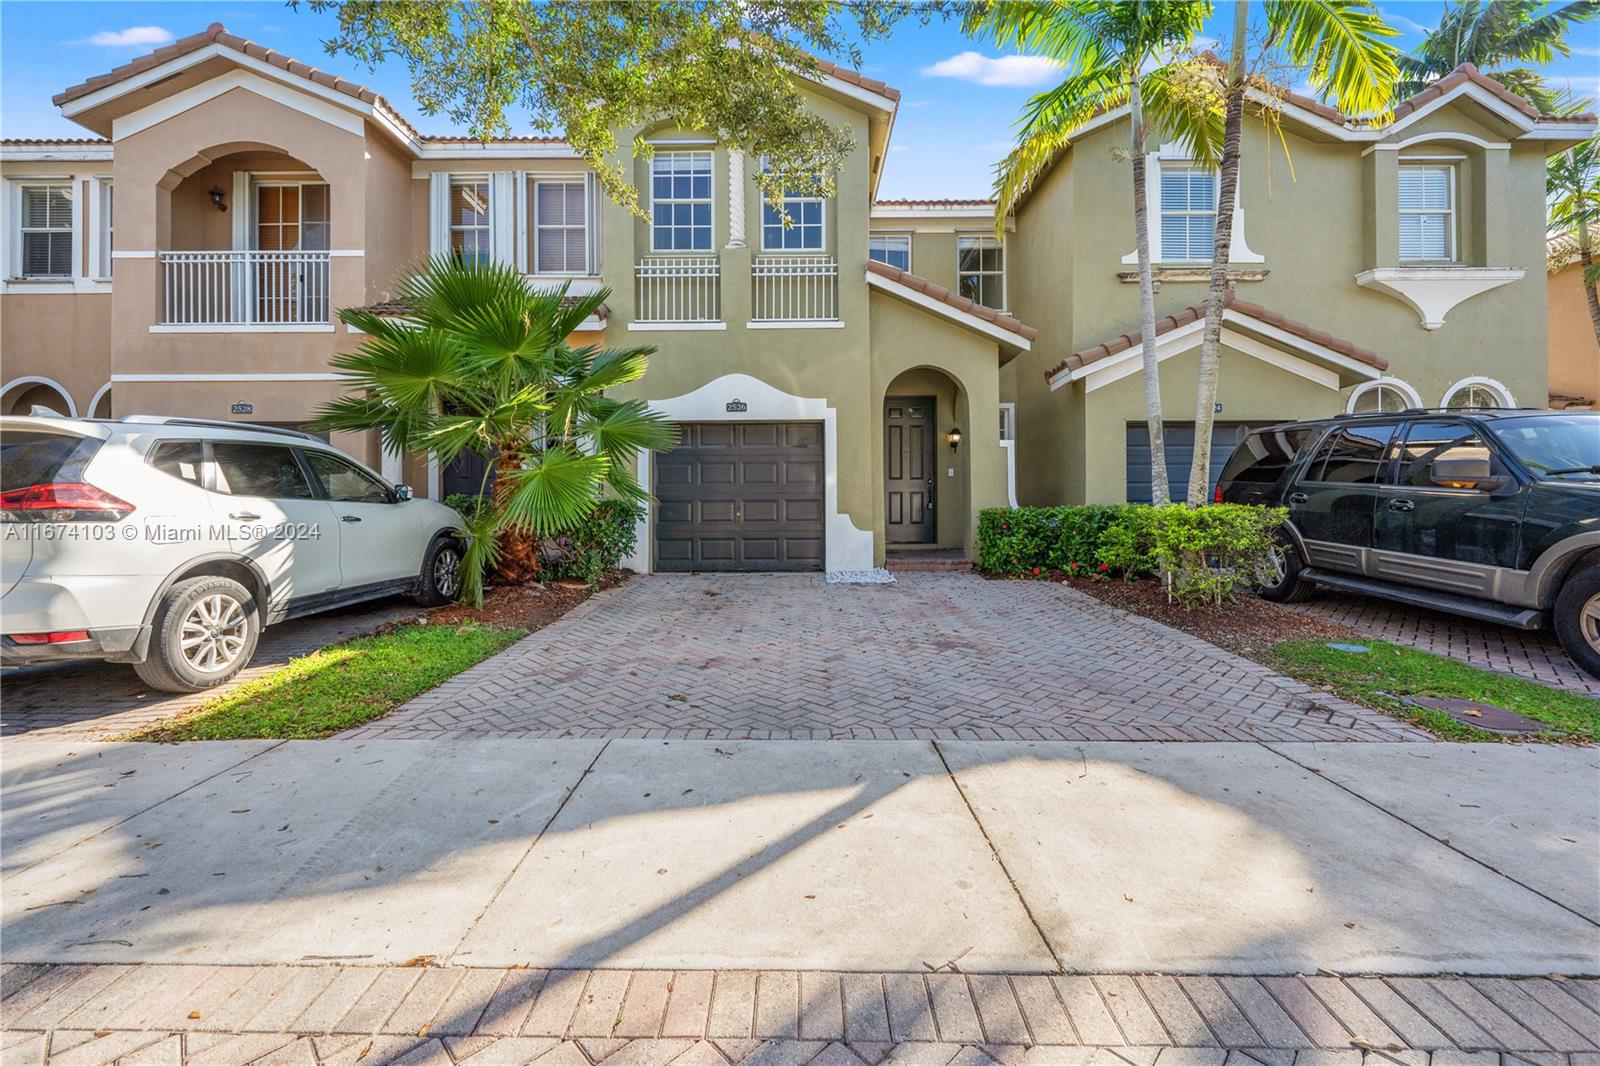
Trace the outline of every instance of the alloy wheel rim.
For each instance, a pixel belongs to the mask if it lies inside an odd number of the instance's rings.
[[[1579,615],[1580,631],[1591,649],[1600,652],[1600,591],[1590,597],[1580,610]]]
[[[1270,549],[1268,555],[1272,588],[1282,585],[1287,577],[1288,569],[1286,548],[1275,543]]]
[[[183,620],[180,647],[185,661],[195,670],[207,673],[221,672],[232,666],[243,653],[248,629],[248,617],[242,604],[230,595],[217,593],[202,598],[193,605]]]
[[[435,586],[441,595],[452,598],[456,595],[461,556],[453,549],[447,548],[440,552],[435,561],[433,569],[433,578]]]

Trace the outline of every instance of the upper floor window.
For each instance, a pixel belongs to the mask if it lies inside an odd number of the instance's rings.
[[[894,235],[892,236],[870,236],[869,241],[869,259],[887,264],[902,270],[910,271],[910,250],[911,238],[907,235]]]
[[[1448,261],[1454,259],[1454,167],[1439,165],[1401,165],[1399,169],[1398,222],[1400,261]]]
[[[25,185],[21,189],[21,276],[31,278],[63,278],[72,276],[73,206],[70,185],[66,184]]]
[[[710,252],[712,247],[712,154],[708,151],[671,151],[656,153],[651,163],[652,251],[687,251]]]
[[[1162,166],[1160,173],[1160,243],[1159,258],[1164,261],[1201,261],[1213,258],[1217,197],[1216,173],[1210,169],[1189,164]]]
[[[958,294],[998,311],[1005,308],[1004,250],[1000,242],[991,236],[958,236]]]
[[[822,251],[824,247],[823,218],[823,200],[815,195],[786,189],[782,203],[782,211],[769,202],[763,201],[762,248],[768,251]],[[785,226],[785,215],[789,224]]]
[[[452,177],[450,181],[449,210],[450,254],[460,261],[473,264],[487,264],[490,260],[491,229],[490,224],[490,196],[488,179],[478,177],[462,178]]]
[[[533,210],[534,234],[534,272],[538,274],[560,274],[585,275],[591,273],[588,259],[589,249],[587,211],[588,197],[584,181],[553,181],[539,180],[534,183]]]

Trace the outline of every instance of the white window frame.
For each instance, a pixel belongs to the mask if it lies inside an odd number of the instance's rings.
[[[582,173],[569,176],[533,176],[530,181],[530,216],[532,220],[532,236],[529,256],[532,261],[530,273],[540,276],[586,277],[595,274],[594,264],[589,261],[592,256],[592,207],[588,181]],[[539,259],[539,233],[541,229],[568,231],[579,228],[583,234],[584,260],[583,269],[576,271],[541,270]],[[578,185],[582,191],[583,219],[581,225],[575,226],[570,223],[542,224],[539,217],[539,189],[540,185]]]
[[[908,233],[880,233],[869,233],[869,260],[872,260],[872,243],[879,241],[903,241],[905,246],[906,265],[902,269],[909,273],[912,272],[911,266],[912,246],[912,235]]]
[[[1009,306],[1009,256],[1006,240],[996,239],[992,233],[956,233],[956,277],[957,281],[956,294],[962,295],[961,279],[965,276],[999,277],[1001,289],[1001,307],[992,309],[1004,313]],[[962,242],[974,240],[992,242],[1001,251],[1001,268],[998,272],[992,271],[963,271],[961,267]]]
[[[11,237],[12,258],[8,272],[8,278],[33,283],[70,283],[81,276],[81,179],[75,176],[17,180],[13,182],[12,195],[14,210]],[[66,274],[30,275],[25,273],[24,234],[28,232],[58,233],[64,231],[56,228],[25,227],[24,203],[26,191],[31,188],[65,188],[70,209],[68,224],[65,230],[70,236],[70,255]]]
[[[114,268],[114,184],[111,177],[99,176],[91,179],[91,203],[92,227],[89,233],[92,280],[107,282],[112,279]]]
[[[1214,235],[1220,196],[1220,176],[1217,170],[1194,161],[1177,161],[1167,160],[1160,162],[1157,172],[1157,185],[1156,210],[1148,214],[1158,221],[1151,236],[1153,261],[1168,263],[1193,263],[1210,262],[1211,256],[1196,257],[1168,258],[1163,248],[1167,218],[1180,218],[1209,217]],[[1213,195],[1209,211],[1196,210],[1192,208],[1176,209],[1169,208],[1164,202],[1164,194],[1160,193],[1166,173],[1179,171],[1190,173],[1210,173]]]
[[[717,248],[717,225],[715,153],[708,148],[656,150],[651,158],[648,178],[650,194],[650,246],[653,254],[682,255],[715,255]],[[704,249],[662,249],[657,246],[657,225],[654,219],[654,208],[657,203],[675,204],[707,204],[709,208],[710,236],[708,247]],[[709,190],[707,198],[685,198],[669,197],[658,200],[654,192],[657,162],[664,157],[704,156],[707,162],[709,181],[708,186]],[[668,225],[669,230],[675,227]]]
[[[1495,394],[1500,401],[1502,408],[1515,408],[1517,404],[1511,391],[1502,382],[1486,376],[1474,375],[1456,381],[1444,390],[1439,407],[1446,409],[1451,409],[1450,401],[1458,391],[1471,387],[1478,387]]]
[[[1406,401],[1406,407],[1420,408],[1425,406],[1418,391],[1408,383],[1398,378],[1383,377],[1362,383],[1353,389],[1347,401],[1346,413],[1355,413],[1358,398],[1368,392],[1381,388],[1391,389],[1401,394]]]
[[[1014,442],[1016,438],[1016,403],[1001,402],[999,406],[1001,418],[1001,431],[1000,441],[1005,442]]]
[[[494,261],[494,232],[492,180],[488,174],[451,173],[449,177],[445,201],[446,220],[445,233],[445,253],[453,258],[456,252],[454,236],[457,232],[482,232],[485,236],[486,255],[489,262]],[[482,186],[485,204],[484,221],[480,224],[458,225],[453,216],[453,191],[455,187],[465,185]]]
[[[1458,179],[1456,166],[1436,161],[1416,162],[1401,160],[1396,174],[1397,210],[1396,253],[1402,263],[1446,264],[1459,262],[1458,244],[1459,240],[1457,227]],[[1408,258],[1399,255],[1398,242],[1398,219],[1407,215],[1426,216],[1444,216],[1447,247],[1444,257]],[[1448,206],[1445,210],[1419,208],[1407,209],[1398,206],[1398,188],[1400,172],[1409,168],[1424,170],[1444,170],[1447,174]]]
[[[1198,165],[1178,143],[1168,143],[1146,157],[1148,234],[1153,264],[1157,266],[1194,266],[1187,261],[1166,261],[1161,258],[1161,194],[1160,167],[1167,162],[1190,166]],[[1266,258],[1253,250],[1247,243],[1243,189],[1236,187],[1231,236],[1230,268],[1263,264]],[[1136,247],[1121,258],[1123,266],[1135,266],[1139,260]],[[1216,189],[1220,199],[1220,176]]]
[[[797,216],[791,209],[790,204],[798,206],[808,203],[819,204],[820,213],[817,225],[818,243],[816,247],[785,248],[781,246],[773,247],[767,245],[766,240],[768,224],[766,218],[766,212],[770,205],[763,196],[760,201],[761,216],[759,226],[761,232],[760,249],[763,253],[794,255],[824,255],[827,251],[827,200],[820,196],[791,194],[786,190],[781,203],[781,211],[795,222],[794,229],[801,229]]]

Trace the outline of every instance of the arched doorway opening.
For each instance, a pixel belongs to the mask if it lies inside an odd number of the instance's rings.
[[[970,509],[970,443],[975,433],[994,430],[987,420],[982,427],[972,426],[965,389],[944,371],[927,366],[905,370],[892,380],[885,393],[883,408],[884,543],[890,551],[965,551]]]
[[[77,411],[66,389],[52,379],[35,376],[14,379],[0,389],[0,411],[7,415],[29,415],[36,406],[66,417],[76,417]]]

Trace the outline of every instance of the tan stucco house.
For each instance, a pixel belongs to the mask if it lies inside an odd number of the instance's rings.
[[[559,139],[507,138],[486,143],[421,135],[380,95],[213,27],[55,96],[56,105],[97,139],[5,142],[0,148],[6,235],[0,292],[0,412],[45,406],[76,415],[161,414],[297,425],[340,389],[327,360],[362,340],[337,320],[338,308],[385,304],[397,274],[431,254],[475,255],[514,264],[534,283],[611,290],[603,312],[584,325],[585,342],[657,347],[648,375],[628,389],[685,428],[677,451],[640,458],[640,475],[655,494],[632,564],[636,569],[871,569],[899,548],[973,550],[978,511],[1007,504],[1106,501],[1148,496],[1136,345],[1123,335],[1137,323],[1126,168],[1115,159],[1125,113],[1103,114],[1061,158],[996,239],[990,202],[875,200],[900,95],[885,84],[830,65],[802,87],[809,106],[856,135],[832,199],[791,198],[786,228],[759,199],[752,161],[694,130],[649,127],[621,139],[650,219],[639,219],[605,199],[579,159]],[[1543,403],[1547,390],[1542,177],[1544,157],[1594,133],[1592,117],[1547,121],[1493,82],[1464,69],[1397,110],[1395,122],[1375,128],[1291,95],[1283,121],[1298,182],[1253,128],[1234,241],[1238,286],[1227,312],[1218,447],[1245,425],[1356,408],[1471,402]],[[1190,413],[1214,180],[1165,147],[1151,154],[1165,400],[1177,448]],[[476,483],[426,458],[382,454],[375,439],[336,442],[433,497]]]
[[[1549,357],[1549,397],[1551,406],[1561,408],[1590,408],[1600,403],[1600,344],[1597,340],[1582,280],[1583,270],[1578,251],[1578,234],[1574,231],[1551,236],[1547,244]],[[1600,225],[1590,230],[1591,247],[1600,247]]]

